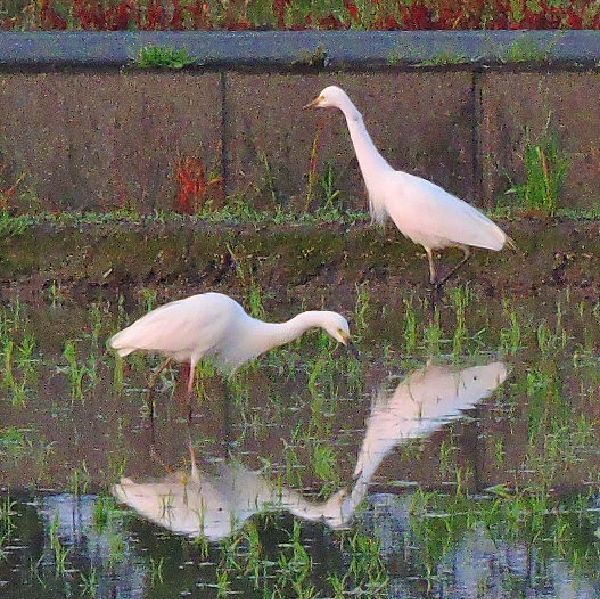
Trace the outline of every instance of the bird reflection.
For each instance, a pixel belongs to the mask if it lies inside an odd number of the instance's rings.
[[[287,511],[300,518],[310,521],[327,521],[338,517],[346,490],[341,490],[325,502],[313,503],[297,491],[279,486],[265,476],[247,469],[234,459],[204,470],[198,468],[194,449],[190,441],[189,446],[191,465],[190,470],[174,472],[157,481],[136,483],[126,478],[112,488],[115,497],[149,520],[175,533],[192,537],[204,536],[212,542],[226,538],[243,526],[244,522],[255,514],[270,510]]]
[[[325,521],[332,529],[347,525],[356,508],[367,492],[369,483],[383,460],[395,447],[412,439],[430,435],[489,395],[506,379],[507,369],[504,363],[498,361],[485,365],[456,370],[451,367],[430,365],[407,376],[392,392],[381,390],[374,397],[363,440],[354,472],[354,483],[351,491],[342,488],[325,502],[312,502],[297,491],[279,485],[264,475],[249,470],[233,459],[199,469],[192,443],[188,440],[191,464],[189,468],[172,473],[158,480],[138,483],[126,478],[112,488],[115,497],[149,520],[175,533],[192,537],[203,536],[214,542],[231,535],[255,514],[269,510],[287,511],[300,518],[311,521]]]
[[[460,417],[463,411],[472,408],[483,399],[487,397],[506,379],[508,372],[506,365],[500,360],[484,365],[457,370],[450,366],[429,365],[410,374],[391,392],[382,388],[374,398],[363,441],[354,472],[355,483],[351,493],[342,501],[340,514],[331,522],[332,526],[342,526],[347,522],[366,493],[371,479],[384,459],[395,447],[412,439],[425,437],[440,429],[447,423]]]

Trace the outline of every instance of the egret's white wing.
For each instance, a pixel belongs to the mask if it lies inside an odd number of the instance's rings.
[[[169,303],[150,312],[111,338],[111,346],[123,356],[137,350],[157,351],[172,354],[188,352],[201,356],[208,352],[221,341],[228,328],[237,317],[244,317],[245,313],[239,304],[227,296],[214,293],[193,295],[185,299]]]
[[[499,251],[507,241],[507,236],[496,224],[472,206],[429,181],[402,172],[394,172],[389,175],[389,180],[386,190],[386,210],[400,231],[414,241],[432,249],[445,247],[449,245],[461,244]]]

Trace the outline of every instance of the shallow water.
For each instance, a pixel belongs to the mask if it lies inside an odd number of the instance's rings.
[[[227,379],[203,365],[189,424],[176,370],[164,372],[152,395],[157,409],[153,427],[148,420],[146,374],[159,360],[133,356],[123,364],[103,349],[107,335],[145,310],[145,305],[101,302],[80,308],[67,304],[32,306],[13,302],[3,307],[0,324],[3,375],[0,404],[0,586],[3,597],[129,597],[222,596],[235,592],[251,597],[342,597],[343,593],[387,597],[597,597],[600,593],[600,380],[597,307],[564,301],[558,306],[532,306],[528,300],[490,303],[468,293],[451,295],[436,314],[426,306],[401,300],[384,313],[359,296],[352,324],[359,337],[360,362],[317,334],[272,353]],[[269,313],[292,313],[287,307],[271,306]]]

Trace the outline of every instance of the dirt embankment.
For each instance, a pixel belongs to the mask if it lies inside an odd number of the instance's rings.
[[[142,224],[123,222],[100,225],[61,225],[46,223],[30,227],[18,235],[0,239],[0,282],[5,293],[17,291],[24,296],[34,298],[57,281],[63,294],[82,296],[119,292],[128,295],[144,287],[157,288],[159,300],[171,296],[173,288],[186,292],[213,290],[241,292],[252,284],[286,296],[318,294],[323,297],[355,293],[355,285],[366,281],[380,293],[397,295],[402,289],[427,288],[427,263],[422,250],[391,228],[380,230],[361,223],[353,226],[330,224],[298,226],[286,225],[245,225],[215,224],[191,220],[183,223],[164,223]],[[524,219],[501,223],[524,253],[478,251],[456,281],[469,280],[488,295],[547,296],[568,286],[577,299],[593,301],[598,300],[600,285],[600,221],[548,221]],[[444,252],[441,264],[448,269],[461,254]]]

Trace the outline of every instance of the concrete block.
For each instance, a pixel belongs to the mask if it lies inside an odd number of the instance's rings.
[[[202,158],[208,169],[220,176],[221,159],[221,90],[219,74],[93,72],[75,73],[5,74],[0,77],[0,148],[13,178],[24,172],[39,201],[40,209],[109,210],[125,206],[144,211],[172,208],[177,189],[174,167],[179,158],[193,155]]]
[[[510,186],[510,179],[518,183],[525,182],[525,167],[523,159],[527,128],[533,141],[545,132],[557,134],[560,146],[569,159],[568,175],[559,199],[561,206],[584,208],[598,203],[600,196],[600,72],[552,72],[492,72],[484,74],[481,79],[482,101],[482,122],[483,186],[486,205],[492,205]]]

